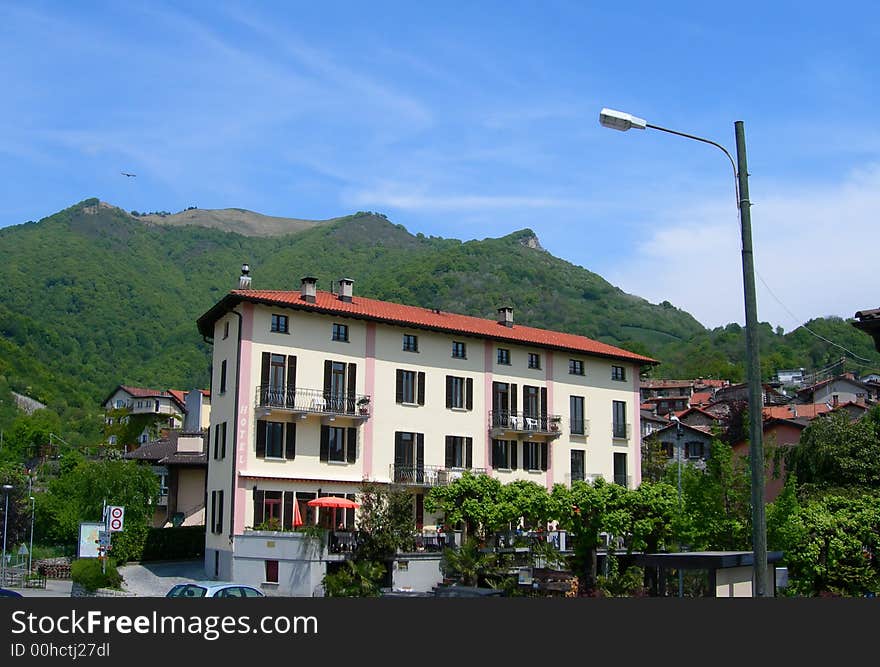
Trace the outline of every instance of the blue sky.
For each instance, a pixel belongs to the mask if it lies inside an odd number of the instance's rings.
[[[714,139],[734,152],[734,120],[744,120],[748,150],[760,319],[790,330],[808,318],[877,307],[875,218],[880,207],[880,130],[875,72],[880,40],[880,11],[874,3],[848,2],[845,12],[814,2],[668,3],[526,2],[374,3],[78,3],[0,2],[0,184],[0,227],[38,219],[93,195],[128,210],[240,207],[272,215],[324,219],[362,210],[380,211],[415,233],[466,239],[496,237],[530,226],[547,250],[655,303],[667,299],[712,327],[743,319],[739,232],[732,171],[718,149],[655,131],[616,133],[597,124],[602,106],[626,110],[659,125]]]

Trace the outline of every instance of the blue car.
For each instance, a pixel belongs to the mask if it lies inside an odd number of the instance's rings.
[[[4,588],[0,588],[0,599],[5,597],[10,598],[21,598],[25,596],[16,591]]]

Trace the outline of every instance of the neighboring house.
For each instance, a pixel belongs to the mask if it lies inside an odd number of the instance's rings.
[[[811,417],[772,417],[767,420],[765,412],[765,417],[762,440],[765,453],[769,453],[773,447],[779,448],[775,460],[770,458],[767,470],[764,497],[766,503],[773,502],[781,492],[784,486],[786,475],[785,458],[786,450],[799,444],[801,433],[810,423]],[[748,457],[749,453],[749,443],[746,439],[732,445],[733,452],[741,456]]]
[[[776,372],[776,378],[777,382],[784,386],[794,386],[798,387],[803,385],[805,373],[805,368],[799,368],[797,369],[781,369]]]
[[[742,383],[720,388],[715,391],[714,400],[715,403],[721,402],[748,401],[748,384]],[[762,395],[763,405],[782,405],[788,403],[791,399],[779,390],[775,383],[765,383],[761,385],[763,390]]]
[[[647,402],[648,399],[677,397],[689,399],[694,390],[694,381],[687,380],[657,379],[655,380],[643,380],[640,384],[640,394],[643,402]]]
[[[669,419],[657,415],[651,410],[642,409],[640,412],[641,430],[642,439],[670,423]]]
[[[780,406],[765,406],[763,409],[763,416],[765,420],[772,419],[796,419],[800,418],[811,420],[817,416],[832,411],[832,406],[826,403],[805,404],[789,403],[791,404]]]
[[[661,397],[642,399],[645,405],[650,405],[652,410],[658,415],[664,416],[686,410],[689,406],[689,397],[679,396],[672,396],[668,397]]]
[[[804,388],[797,392],[797,400],[802,403],[812,403],[829,402],[832,406],[845,403],[865,403],[875,399],[872,387],[855,379],[853,373],[846,373]]]
[[[126,459],[148,463],[160,481],[160,497],[154,510],[153,523],[154,527],[165,527],[175,525],[203,525],[205,521],[205,504],[207,471],[208,467],[204,433],[200,432],[192,433],[173,431],[164,438],[147,443],[124,455]]]
[[[198,415],[198,423],[191,426],[197,430],[207,427],[210,422],[210,392],[203,390],[195,390],[188,392],[177,390],[159,390],[122,385],[118,385],[103,402],[105,413],[105,431],[109,445],[122,445],[128,447],[138,444],[143,444],[159,436],[163,430],[180,429],[183,425],[185,415],[190,411],[196,411]],[[130,436],[130,442],[119,442],[130,429],[124,428],[133,419],[137,419],[137,424],[143,424],[143,429]]]
[[[677,415],[681,422],[689,426],[705,429],[722,428],[725,421],[723,418],[716,414],[711,413],[699,407],[693,407],[682,412]]]
[[[545,486],[598,476],[631,488],[640,484],[641,430],[639,404],[639,370],[655,360],[584,337],[514,324],[512,308],[500,308],[497,321],[353,296],[353,280],[339,280],[339,294],[316,290],[316,278],[302,278],[300,291],[254,290],[244,267],[239,289],[229,293],[198,320],[199,333],[213,341],[211,440],[208,480],[208,527],[205,560],[207,574],[234,580],[256,549],[274,578],[287,576],[261,540],[248,540],[247,530],[271,520],[292,528],[296,507],[305,521],[328,525],[332,513],[322,509],[317,516],[307,502],[321,495],[354,496],[365,480],[411,488],[416,525],[429,526],[440,519],[424,510],[424,495],[431,486],[448,483],[466,470],[488,473],[501,481],[529,480]],[[341,511],[335,520],[349,525],[354,516]]]
[[[653,434],[661,444],[666,454],[672,459],[677,461],[680,455],[683,460],[699,461],[707,459],[710,454],[710,446],[713,436],[709,428],[693,426],[680,422],[673,422]]]

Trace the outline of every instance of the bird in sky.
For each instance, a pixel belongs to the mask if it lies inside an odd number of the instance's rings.
[[[136,175],[136,174],[125,172],[119,172],[123,175],[127,177],[135,177]]]

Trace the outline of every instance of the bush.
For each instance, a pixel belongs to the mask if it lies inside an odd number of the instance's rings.
[[[148,531],[140,559],[144,561],[159,560],[178,560],[199,558],[204,556],[205,536],[205,526],[186,526],[167,528],[152,528]]]
[[[102,561],[96,558],[85,558],[74,561],[71,566],[71,580],[92,591],[101,588],[108,588],[121,589],[122,577],[117,570],[113,561],[109,559],[106,565],[106,573],[102,572]]]

